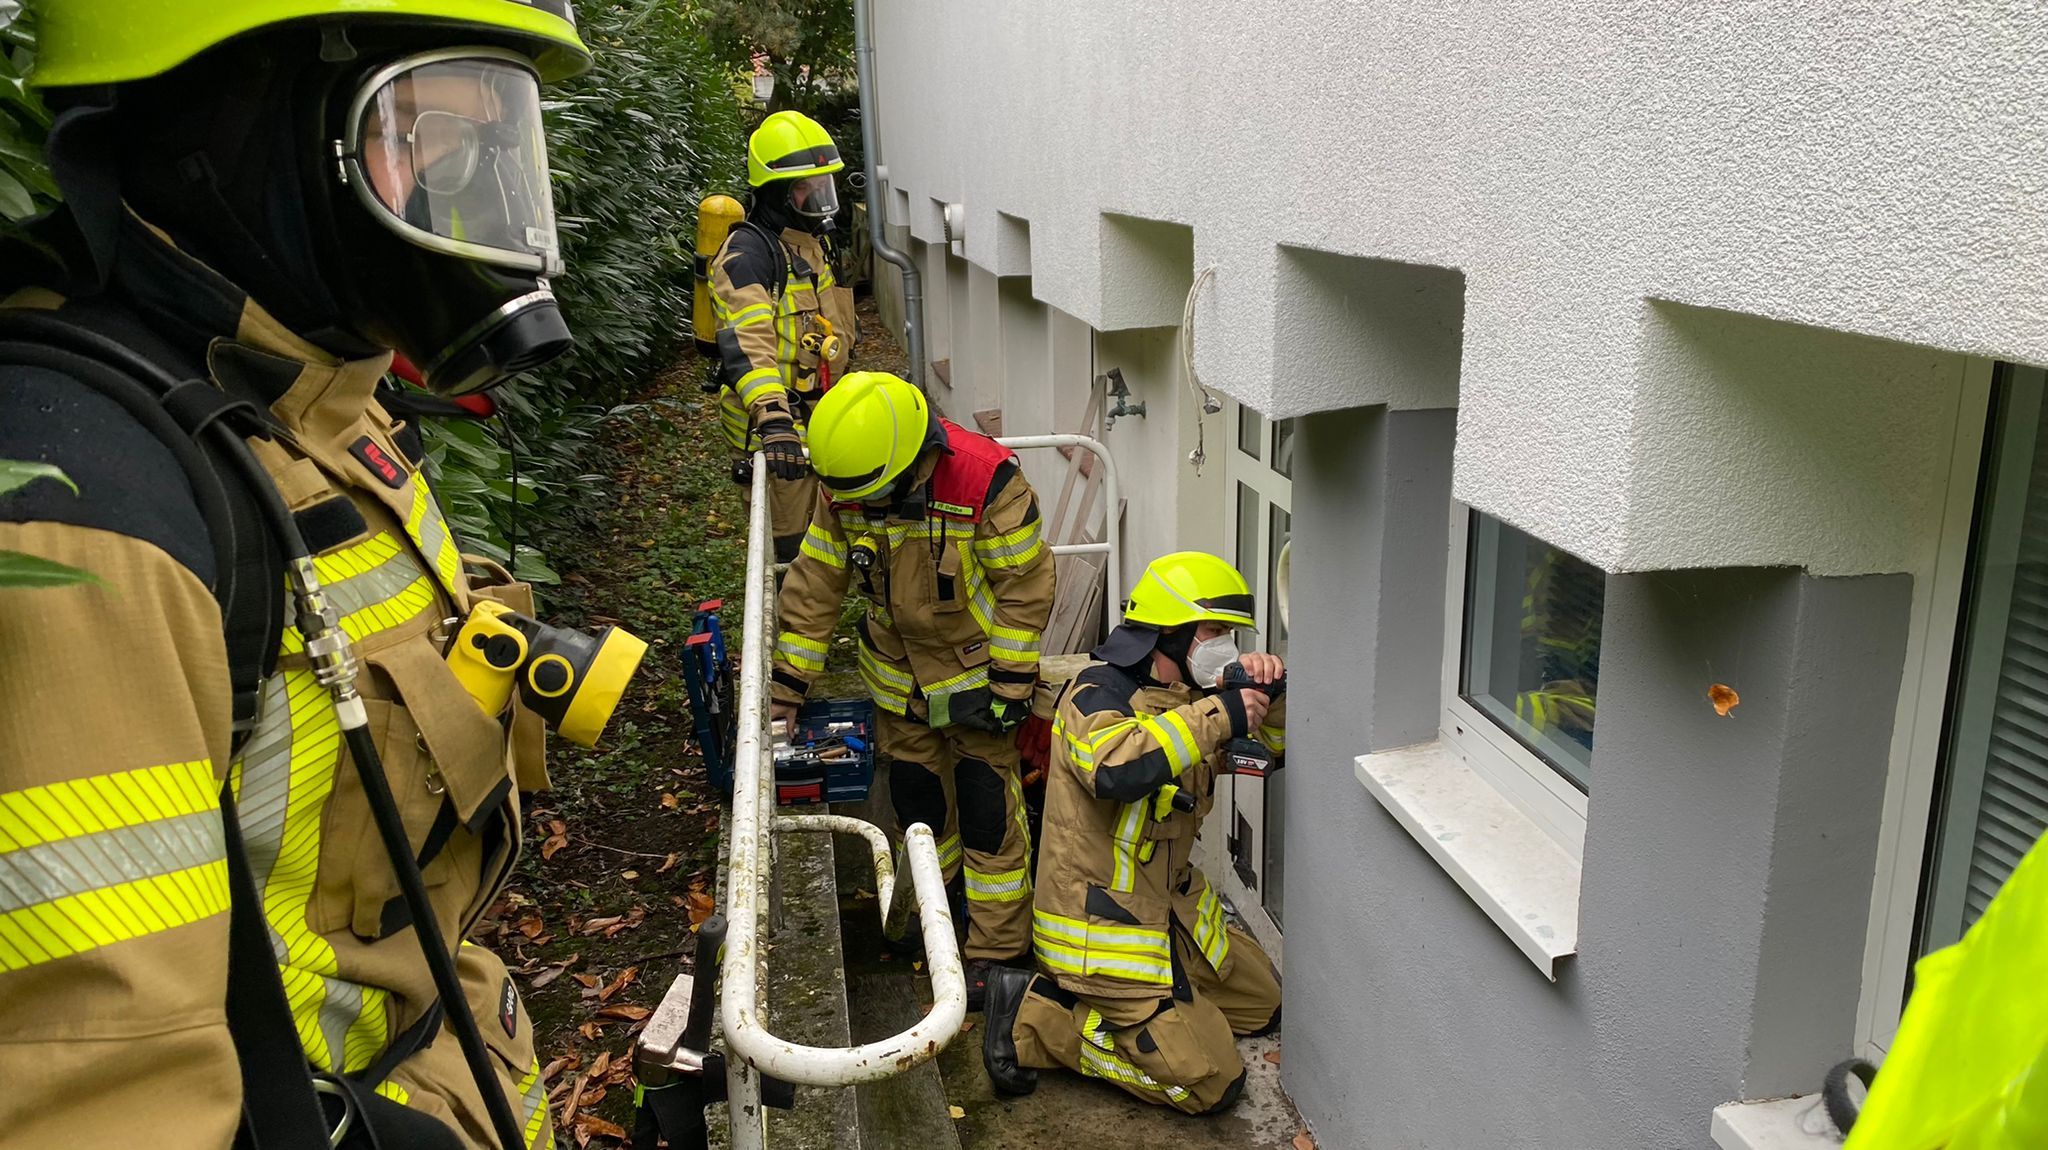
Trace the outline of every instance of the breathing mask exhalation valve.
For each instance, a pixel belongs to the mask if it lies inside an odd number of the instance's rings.
[[[469,692],[490,716],[502,713],[516,685],[523,703],[566,739],[586,748],[595,744],[647,650],[647,643],[623,629],[609,625],[594,634],[547,625],[488,600],[476,602],[448,652],[448,664]]]

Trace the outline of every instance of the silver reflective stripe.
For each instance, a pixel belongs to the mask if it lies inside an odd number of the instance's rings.
[[[241,782],[237,807],[255,887],[260,895],[267,887],[281,849],[290,789],[290,763],[293,729],[285,674],[274,674],[265,681],[257,728],[240,756]],[[286,955],[280,944],[278,958],[284,962]]]
[[[326,585],[325,589],[331,602],[335,604],[339,614],[345,616],[389,600],[408,588],[425,575],[407,551],[401,549],[371,570]]]
[[[223,859],[224,843],[219,811],[210,810],[60,839],[0,854],[0,914],[136,880],[167,875]]]

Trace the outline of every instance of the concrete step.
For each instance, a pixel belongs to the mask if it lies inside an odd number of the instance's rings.
[[[846,971],[840,944],[838,889],[831,836],[796,834],[780,836],[778,864],[782,920],[767,942],[764,1017],[773,1034],[793,1042],[822,1046],[846,1046],[850,1041]],[[894,1144],[862,1142],[854,1092],[847,1088],[799,1087],[793,1110],[767,1110],[768,1144],[779,1150],[857,1150]],[[730,1146],[726,1107],[710,1108],[713,1147]],[[725,876],[721,867],[720,888],[726,890]]]

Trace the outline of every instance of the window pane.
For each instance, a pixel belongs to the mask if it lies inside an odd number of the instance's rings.
[[[1282,476],[1291,478],[1292,456],[1292,439],[1295,428],[1295,419],[1278,420],[1274,425],[1274,448],[1271,466],[1274,471]]]
[[[1973,543],[1955,675],[1959,677],[1943,762],[1932,862],[1918,945],[1922,953],[1955,942],[1980,916],[2030,846],[2048,827],[2048,408],[2043,405],[2043,370],[2001,365],[1996,381],[1993,428]]]
[[[1473,513],[1470,536],[1462,694],[1583,790],[1587,786],[1592,752],[1604,589],[1604,573],[1575,557],[1488,516]]]
[[[1232,557],[1234,565],[1246,575],[1256,602],[1258,591],[1259,568],[1258,535],[1261,498],[1254,489],[1241,482],[1237,486],[1236,530],[1235,553]]]
[[[1239,412],[1238,445],[1240,451],[1255,458],[1262,458],[1262,443],[1264,436],[1265,421],[1259,413],[1250,407],[1240,405]]]
[[[1290,535],[1291,515],[1285,510],[1275,505],[1270,508],[1271,530],[1268,553],[1266,557],[1266,580],[1269,591],[1264,614],[1260,622],[1267,650],[1284,658],[1287,650],[1287,627],[1279,608],[1281,588],[1279,576],[1279,560]]]

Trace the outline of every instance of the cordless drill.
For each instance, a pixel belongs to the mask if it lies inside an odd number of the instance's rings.
[[[1283,764],[1264,743],[1248,736],[1232,739],[1226,748],[1226,762],[1228,773],[1263,778]],[[1224,670],[1219,685],[1221,690],[1255,689],[1265,694],[1276,703],[1287,689],[1285,672],[1275,681],[1268,683],[1256,683],[1239,662],[1232,662]]]

